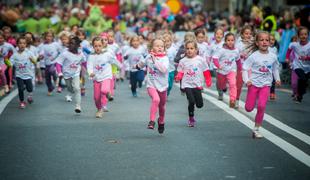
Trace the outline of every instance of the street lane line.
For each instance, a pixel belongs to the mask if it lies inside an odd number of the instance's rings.
[[[16,88],[15,90],[11,92],[8,96],[4,97],[0,102],[0,115],[1,115],[8,103],[18,94],[18,90]]]
[[[264,121],[265,120],[276,127],[284,131],[300,140],[309,145],[310,145],[310,136],[307,135],[285,124],[268,114],[265,113],[264,117]],[[215,96],[219,96],[218,95],[217,91],[212,90],[204,88],[204,92],[205,92],[209,93]],[[250,114],[252,118],[254,118],[256,114],[257,110],[256,108],[251,112],[245,112]],[[239,100],[239,110],[241,106],[243,111],[245,104],[243,101]],[[225,94],[224,95],[224,99],[227,103],[229,100],[229,96]]]
[[[310,167],[310,156],[294,146],[286,141],[267,130],[263,128],[260,128],[261,131],[265,138],[269,140],[271,142],[285,151],[296,159],[303,163],[309,167]],[[213,97],[204,93],[202,95],[204,99],[205,99],[217,106],[231,115],[237,120],[246,126],[250,129],[253,129],[254,125],[254,122],[243,114],[234,109],[230,108],[229,108],[227,104],[221,101],[220,101]],[[249,134],[249,138],[251,138],[250,133]]]

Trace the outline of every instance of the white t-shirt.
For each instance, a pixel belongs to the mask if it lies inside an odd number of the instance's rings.
[[[4,42],[1,46],[0,44],[0,65],[3,65],[4,63],[4,59],[8,54],[11,50],[14,54],[16,51],[16,50],[13,45],[9,44],[11,43]]]
[[[80,52],[77,54],[72,53],[68,51],[65,51],[59,55],[57,59],[57,63],[61,65],[62,65],[62,71],[64,79],[67,79],[75,77],[80,75],[81,67],[81,63],[85,61],[85,57],[82,52]]]
[[[220,48],[223,47],[224,41],[219,42],[221,43],[217,43],[214,41],[212,41],[210,45],[210,50],[211,48],[210,53],[210,57],[213,57],[214,53]],[[210,67],[210,69],[216,69],[216,67],[214,65],[212,59],[209,65]]]
[[[236,72],[237,68],[236,61],[240,59],[240,54],[238,49],[236,48],[232,50],[222,47],[221,46],[213,55],[213,59],[218,59],[221,68],[223,69],[218,69],[217,72],[221,74],[226,75],[231,72],[231,71]]]
[[[208,43],[205,42],[201,43],[197,43],[199,52],[199,54],[197,54],[209,62],[209,58],[212,56],[210,56],[211,52],[211,47]]]
[[[276,54],[270,52],[266,54],[263,54],[258,51],[255,51],[254,53],[250,55],[243,65],[243,81],[246,82],[251,81],[254,86],[259,87],[267,86],[271,86],[274,77],[276,81],[280,80],[278,67],[279,65]],[[249,70],[251,70],[251,74],[249,78],[248,71]]]
[[[175,46],[171,45],[172,46],[168,48],[167,51],[167,56],[169,60],[169,66],[168,71],[170,72],[175,71],[176,68],[175,67],[174,59],[177,53],[177,48],[176,50]]]
[[[187,88],[192,88],[203,87],[204,78],[203,73],[205,71],[209,69],[207,62],[201,57],[197,55],[198,56],[196,56],[192,58],[185,57],[182,59],[181,59],[176,71],[184,73],[181,83],[181,87],[182,89]]]
[[[247,45],[243,42],[240,40],[241,41],[237,41],[235,45],[235,47],[239,50],[240,54],[240,58],[242,65],[245,60],[246,60],[249,53],[249,49],[247,49]]]
[[[145,55],[145,53],[144,49],[140,47],[139,48],[135,48],[131,47],[125,52],[124,57],[128,56],[126,57],[128,58],[124,60],[128,61],[129,66],[129,70],[132,72],[133,72],[137,71],[136,67],[135,69],[134,66],[139,63],[138,62],[143,60]]]
[[[51,65],[56,63],[56,59],[59,54],[59,45],[55,42],[47,44],[46,43],[41,46],[40,49],[41,49],[40,54],[41,55],[43,56],[43,59],[45,63],[45,65]]]
[[[111,51],[105,50],[103,53],[99,54],[93,54],[89,55],[87,63],[87,70],[89,74],[90,74],[94,73],[95,75],[93,78],[94,81],[100,82],[106,79],[112,79],[112,68],[111,64],[115,64],[120,67],[120,63],[116,60],[115,56]]]
[[[310,43],[309,41],[306,45],[302,45],[298,42],[294,42],[293,44],[292,42],[289,48],[294,52],[295,58],[293,61],[293,69],[303,69],[305,73],[306,73],[310,72],[310,62],[309,60],[305,61],[301,59],[302,55],[304,58],[305,56],[308,57],[310,56]]]
[[[161,92],[167,90],[168,86],[168,78],[169,74],[168,70],[169,66],[169,60],[167,56],[159,57],[153,57],[150,55],[146,57],[146,58],[139,62],[139,64],[143,63],[146,67],[147,65],[147,76],[146,74],[147,85],[145,86],[149,87],[154,88]],[[160,71],[159,68],[161,67],[167,71],[164,72]],[[155,63],[153,63],[152,58],[154,58]]]
[[[11,57],[10,59],[13,65],[15,66],[16,76],[24,80],[34,78],[33,68],[33,64],[30,59],[31,58],[35,59],[34,58],[34,54],[33,56],[32,52],[27,49],[26,48],[23,52],[19,53],[20,52],[15,52]]]

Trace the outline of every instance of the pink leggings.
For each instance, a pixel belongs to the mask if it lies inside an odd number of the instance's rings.
[[[167,97],[167,90],[163,91],[164,92],[159,92],[157,89],[153,88],[147,88],[147,89],[149,95],[152,99],[152,103],[150,109],[150,121],[155,121],[156,115],[156,114],[159,108],[159,124],[163,124],[165,123],[164,119],[165,113],[165,108]]]
[[[98,110],[101,109],[102,109],[103,106],[106,106],[108,101],[106,96],[110,91],[110,84],[111,80],[110,79],[106,79],[100,82],[95,81],[93,82],[94,92],[94,96],[95,104]]]
[[[231,102],[236,100],[237,89],[236,84],[236,73],[234,72],[230,72],[226,75],[222,75],[224,74],[217,73],[217,80],[218,88],[221,90],[225,89],[227,81],[228,81],[229,87],[229,94]]]
[[[241,91],[242,93],[243,82],[242,75],[242,71],[237,71],[236,80],[237,88],[237,92],[236,99],[238,100],[240,99]]]
[[[111,83],[110,81],[110,95],[113,96],[114,96],[115,92],[114,87],[115,89],[115,82],[116,78],[114,74],[111,80],[110,78]]]
[[[270,87],[268,86],[261,87],[257,87],[253,85],[251,85],[248,89],[245,106],[245,110],[248,112],[250,112],[255,108],[256,102],[257,100],[257,113],[255,119],[255,123],[260,125],[262,124],[265,110],[269,95],[270,91]]]

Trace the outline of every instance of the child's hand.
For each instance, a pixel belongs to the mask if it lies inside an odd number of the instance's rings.
[[[92,78],[95,76],[94,72],[93,74],[92,72],[89,76]]]
[[[276,85],[277,87],[281,86],[281,81],[277,80],[279,81],[276,81]]]
[[[248,87],[252,85],[252,83],[253,82],[249,81],[246,83],[247,87]]]

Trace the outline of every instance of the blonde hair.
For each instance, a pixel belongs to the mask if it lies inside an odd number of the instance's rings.
[[[153,39],[149,45],[149,49],[151,52],[154,46],[155,41],[157,41],[158,40],[163,42],[164,44],[164,51],[166,49],[165,44],[165,40],[164,42],[163,38],[157,38]]]
[[[70,38],[71,34],[70,32],[66,31],[61,31],[58,35],[58,36],[61,40],[62,37],[66,37]]]
[[[196,40],[196,37],[194,33],[192,32],[187,32],[184,37],[184,42],[191,40]]]
[[[269,33],[266,31],[259,31],[255,36],[255,37],[254,41],[250,42],[248,46],[247,45],[246,49],[249,53],[249,55],[250,55],[259,49],[259,48],[256,43],[258,42],[259,38],[262,34],[264,34],[268,35],[269,41],[270,39],[270,33]]]

